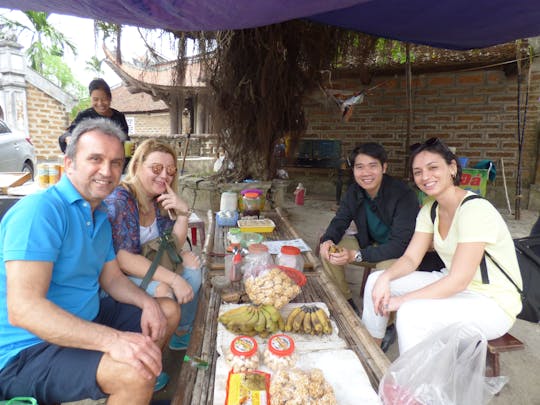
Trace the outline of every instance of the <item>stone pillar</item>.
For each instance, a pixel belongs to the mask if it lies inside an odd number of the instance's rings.
[[[206,107],[207,99],[206,94],[202,93],[198,93],[194,98],[195,114],[195,133],[202,134],[208,132],[206,122],[207,109]]]
[[[14,131],[22,132],[28,135],[28,122],[26,104],[26,85],[25,76],[26,68],[24,56],[22,50],[22,46],[15,42],[10,40],[0,40],[0,115],[6,122],[10,128]]]

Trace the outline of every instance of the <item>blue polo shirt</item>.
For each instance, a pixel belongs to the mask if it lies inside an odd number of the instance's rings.
[[[103,203],[92,213],[90,204],[79,194],[67,177],[63,176],[59,183],[44,191],[23,198],[8,211],[0,223],[0,369],[21,350],[42,342],[40,338],[23,329],[11,325],[8,320],[6,297],[6,273],[5,262],[13,260],[53,262],[52,277],[47,295],[48,299],[65,310],[85,320],[93,320],[97,315],[99,308],[99,276],[105,263],[115,258],[112,240],[111,226],[108,220],[106,207]]]

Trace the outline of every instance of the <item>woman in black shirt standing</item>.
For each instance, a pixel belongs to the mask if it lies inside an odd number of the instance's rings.
[[[64,134],[59,137],[59,146],[64,153],[73,129],[82,121],[86,119],[105,117],[116,123],[126,135],[126,140],[129,140],[128,131],[128,127],[125,116],[123,113],[110,107],[112,96],[109,85],[102,79],[93,79],[89,85],[89,91],[91,103],[91,107],[78,113],[76,117]]]

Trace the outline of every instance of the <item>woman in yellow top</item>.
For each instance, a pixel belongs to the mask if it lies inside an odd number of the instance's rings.
[[[432,203],[427,203],[421,210],[417,218],[415,232],[403,256],[386,270],[371,274],[365,287],[363,321],[371,335],[377,340],[384,336],[389,312],[397,311],[397,328],[400,353],[404,352],[430,335],[453,323],[462,322],[480,329],[488,340],[503,336],[512,326],[522,307],[518,291],[485,254],[489,253],[505,270],[520,288],[522,283],[514,246],[508,227],[499,213],[487,200],[479,198],[464,201],[467,196],[474,194],[460,188],[461,167],[455,155],[436,137],[411,148],[411,170],[417,187],[437,202],[434,221],[431,216]],[[446,266],[442,270],[430,272],[420,272],[414,271],[432,244]],[[486,259],[488,280],[482,280],[480,264],[485,255]]]

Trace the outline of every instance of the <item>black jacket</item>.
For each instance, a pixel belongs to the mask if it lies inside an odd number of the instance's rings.
[[[404,252],[414,232],[417,214],[420,206],[415,192],[405,182],[391,177],[385,174],[377,197],[373,201],[373,209],[376,214],[390,229],[389,237],[387,242],[377,246],[373,246],[373,241],[370,237],[368,232],[366,214],[364,204],[368,203],[365,198],[363,189],[355,182],[348,189],[335,216],[330,223],[320,242],[331,240],[337,244],[342,238],[351,221],[355,222],[358,232],[355,236],[360,244],[363,260],[369,262],[377,262],[390,259],[399,258]]]
[[[119,126],[126,135],[126,140],[129,140],[128,131],[128,125],[124,114],[115,109],[111,109],[113,113],[111,117],[104,117],[99,114],[92,108],[89,108],[78,113],[75,119],[67,129],[65,133],[60,136],[58,140],[59,141],[59,145],[63,153],[65,153],[66,145],[65,137],[72,135],[71,133],[78,123],[86,119],[97,118],[108,118]]]

